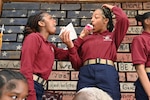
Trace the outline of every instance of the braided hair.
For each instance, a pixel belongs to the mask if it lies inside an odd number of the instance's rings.
[[[142,15],[136,15],[135,18],[136,20],[142,23],[142,26],[145,30],[145,25],[144,20],[148,18],[150,18],[150,12],[147,12]]]
[[[107,26],[107,30],[108,28],[109,32],[113,32],[112,31],[114,27],[112,18],[112,14],[109,8],[102,7],[101,10],[102,8],[103,14],[104,16],[109,19],[108,25]]]
[[[39,32],[40,31],[38,23],[39,21],[43,20],[43,14],[48,12],[41,12],[39,13],[38,13],[34,15],[29,16],[29,17],[25,26],[24,30],[23,31],[24,37],[23,42],[25,38],[28,34],[29,34],[33,32]]]
[[[21,80],[25,82],[26,84],[27,82],[27,81],[25,77],[19,72],[8,69],[2,69],[4,70],[0,71],[0,98],[2,94],[2,90],[5,84],[6,85],[7,83],[7,87],[5,87],[9,90],[13,90],[12,89],[16,88],[16,87],[15,83],[9,81],[14,80]]]

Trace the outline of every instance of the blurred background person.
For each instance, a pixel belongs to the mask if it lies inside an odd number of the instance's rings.
[[[135,94],[136,100],[150,100],[150,80],[149,82],[150,78],[150,12],[147,12],[142,15],[139,15],[135,16],[135,17],[137,21],[137,22],[141,22],[143,28],[143,32],[138,36],[135,37],[132,42],[132,50],[131,48],[132,60],[134,66],[135,66],[138,76],[138,78],[136,82],[135,83],[136,88],[135,89]]]

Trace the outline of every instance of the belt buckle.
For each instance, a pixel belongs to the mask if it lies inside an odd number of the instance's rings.
[[[101,59],[100,58],[96,58],[96,64],[99,64]]]

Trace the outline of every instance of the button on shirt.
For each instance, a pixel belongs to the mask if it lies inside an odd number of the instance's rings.
[[[115,28],[113,32],[110,32],[107,30],[102,33],[94,33],[91,35],[86,36],[84,39],[79,38],[74,42],[76,49],[75,53],[73,54],[77,56],[74,59],[73,57],[71,62],[73,67],[78,70],[83,64],[86,60],[98,58],[108,59],[114,61],[116,60],[116,56],[117,50],[125,35],[127,31],[129,24],[129,23],[128,19],[126,15],[122,10],[122,9],[114,6],[112,10],[116,17],[116,21]]]
[[[132,54],[131,52],[132,56],[132,61],[134,65],[137,64],[143,64],[147,67],[150,67],[150,33],[144,31],[143,33],[142,31],[142,34],[134,38],[132,44]]]

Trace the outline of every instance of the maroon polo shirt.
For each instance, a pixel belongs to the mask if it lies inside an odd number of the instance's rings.
[[[113,32],[110,32],[107,30],[102,33],[94,33],[91,35],[89,35],[83,39],[79,38],[76,40],[74,42],[76,49],[76,51],[74,53],[75,57],[74,55],[74,59],[72,55],[71,61],[73,68],[77,69],[78,70],[83,64],[86,60],[98,58],[108,59],[114,61],[116,60],[116,56],[117,50],[125,35],[127,31],[129,24],[129,23],[128,19],[126,15],[122,10],[121,8],[117,7],[113,7],[113,9],[112,10],[116,17],[116,23]]]
[[[132,44],[132,54],[131,52],[132,56],[132,61],[134,65],[137,64],[143,64],[147,67],[150,67],[150,33],[143,31],[142,34],[134,38]]]
[[[54,45],[50,43],[46,40],[38,33],[30,33],[25,39],[23,43],[21,55],[21,68],[20,70],[22,74],[26,77],[29,85],[29,98],[28,96],[27,100],[36,100],[36,96],[34,88],[33,75],[33,74],[37,74],[39,75],[46,80],[47,80],[49,76],[51,71],[52,71],[52,68],[54,61],[55,58],[61,60],[68,60],[68,58],[69,54],[67,50],[60,49],[58,48]],[[70,48],[70,55],[72,51]]]

